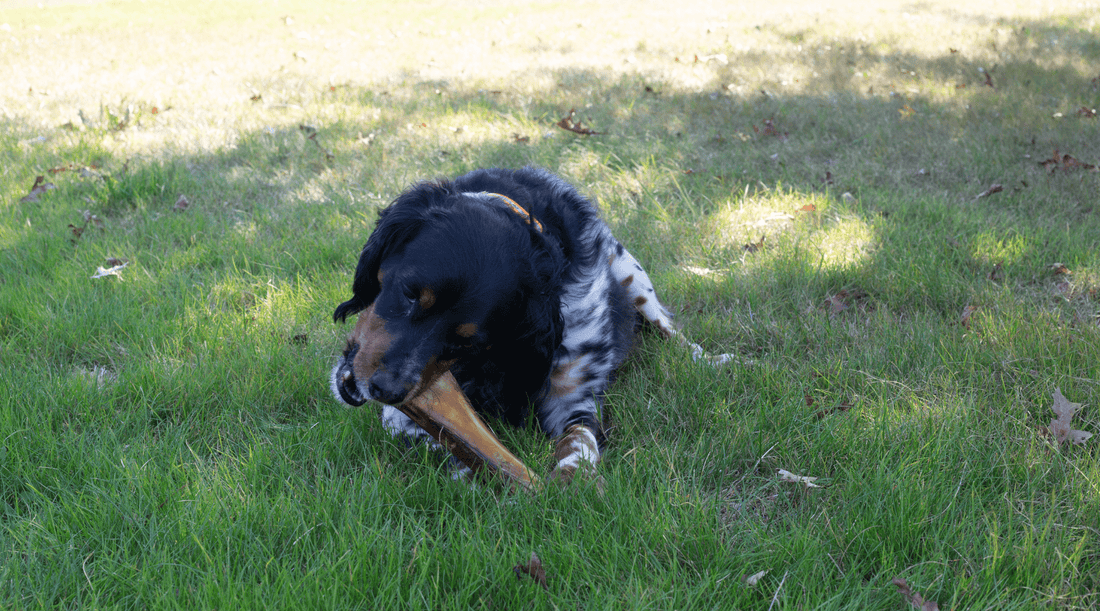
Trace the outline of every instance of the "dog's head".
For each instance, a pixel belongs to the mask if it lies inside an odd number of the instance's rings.
[[[339,322],[356,313],[359,318],[332,373],[333,394],[346,403],[359,406],[369,399],[397,406],[430,387],[435,378],[457,362],[485,356],[488,350],[507,350],[510,344],[540,345],[546,363],[532,363],[532,367],[548,369],[554,341],[560,341],[561,327],[557,287],[562,265],[560,255],[546,245],[546,238],[534,224],[481,194],[456,191],[450,183],[423,183],[404,193],[382,214],[360,257],[353,282],[353,297],[336,308],[333,318]]]

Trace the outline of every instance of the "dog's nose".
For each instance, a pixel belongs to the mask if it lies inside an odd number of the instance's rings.
[[[408,392],[408,388],[402,383],[392,376],[379,372],[371,378],[369,385],[369,391],[372,399],[390,405],[397,405],[404,401]]]

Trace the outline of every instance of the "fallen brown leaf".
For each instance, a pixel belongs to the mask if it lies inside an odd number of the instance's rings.
[[[575,109],[571,109],[568,115],[555,124],[557,126],[568,131],[582,135],[602,135],[607,133],[593,130],[585,126],[581,122],[573,120],[576,114]]]
[[[522,574],[527,574],[537,583],[545,589],[548,589],[546,574],[541,561],[533,550],[527,564],[516,565],[512,568],[518,580]]]
[[[70,240],[74,244],[80,239],[85,228],[86,224],[78,227],[70,223],[68,226],[73,236]]]
[[[1073,272],[1068,269],[1064,264],[1060,262],[1056,262],[1048,266],[1048,268],[1052,273],[1054,275],[1072,275]]]
[[[991,195],[1003,191],[1003,185],[995,183],[991,185],[988,189],[980,193],[974,198],[975,200],[990,196]]]
[[[783,141],[787,140],[789,136],[789,133],[784,131],[782,133],[776,126],[773,118],[770,118],[763,121],[764,128],[763,133],[764,136],[773,136]],[[754,131],[760,134],[760,131],[753,125]]]
[[[939,608],[936,602],[924,599],[919,593],[912,591],[905,579],[899,578],[895,578],[892,582],[908,603],[921,611],[938,611]]]
[[[52,175],[68,171],[72,171],[80,169],[82,167],[72,163],[64,165],[51,168],[48,169],[47,172]]]
[[[843,301],[842,295],[838,294],[837,295],[833,295],[826,298],[826,302],[829,306],[829,310],[831,314],[836,314],[845,310],[848,309],[849,305]]]
[[[1087,170],[1096,170],[1097,166],[1080,161],[1068,154],[1059,155],[1058,149],[1055,149],[1051,158],[1038,162],[1045,169],[1052,174],[1060,168],[1066,171],[1078,169]]]
[[[48,191],[56,188],[55,185],[46,181],[43,175],[37,176],[33,185],[28,194],[19,200],[21,202],[36,202],[40,196]]]
[[[963,325],[965,328],[969,328],[970,320],[972,316],[980,307],[973,305],[967,305],[964,309],[960,318],[959,323]]]
[[[833,407],[825,409],[819,410],[813,414],[814,418],[819,420],[835,413],[844,413],[851,409],[853,405],[847,402],[843,402]]]
[[[743,248],[744,252],[753,253],[763,248],[765,243],[766,237],[765,235],[761,235],[760,239],[756,242],[751,242],[744,245]]]
[[[189,207],[190,203],[186,197],[181,193],[178,198],[173,207],[173,209],[177,211],[181,211],[185,210]]]
[[[1060,444],[1068,440],[1077,445],[1084,444],[1093,434],[1088,432],[1072,429],[1071,421],[1076,412],[1080,409],[1082,404],[1069,402],[1056,387],[1053,397],[1054,404],[1052,408],[1057,416],[1046,429],[1056,440]]]

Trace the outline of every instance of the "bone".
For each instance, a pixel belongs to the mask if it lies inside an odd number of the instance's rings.
[[[431,386],[415,397],[395,407],[404,413],[436,439],[456,457],[475,472],[488,469],[531,491],[540,487],[540,482],[534,472],[508,450],[477,415],[457,384],[452,374],[448,371],[439,376]]]

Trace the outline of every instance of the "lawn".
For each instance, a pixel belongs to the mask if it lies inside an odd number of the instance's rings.
[[[1100,5],[1092,3],[804,2],[761,7],[699,2],[560,3],[192,2],[6,2],[0,9],[0,597],[0,608],[669,609],[1091,609],[1100,603],[1100,439],[1068,432],[1100,433]],[[525,493],[452,482],[443,457],[388,438],[372,405],[346,410],[329,395],[327,376],[348,328],[332,322],[333,307],[348,298],[356,258],[381,208],[411,183],[486,166],[548,167],[589,195],[653,279],[686,334],[710,351],[740,355],[720,370],[692,360],[684,348],[645,334],[607,397],[611,438],[601,468],[607,492],[581,485]],[[549,471],[552,446],[536,429],[491,425],[527,464]],[[528,575],[535,553],[546,580]]]

